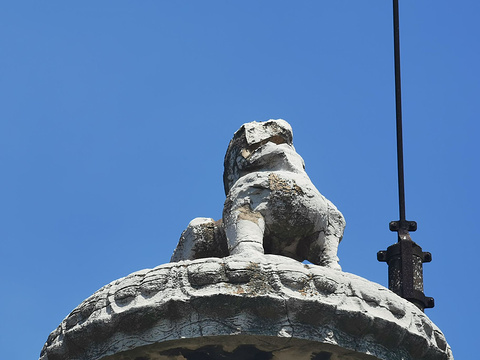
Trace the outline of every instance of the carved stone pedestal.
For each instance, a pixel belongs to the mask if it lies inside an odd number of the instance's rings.
[[[417,307],[381,286],[351,274],[315,265],[306,265],[289,258],[273,255],[260,255],[253,259],[236,256],[202,259],[165,264],[150,270],[143,270],[108,284],[83,302],[50,335],[41,355],[40,360],[150,360],[243,359],[345,360],[362,359],[403,360],[413,359],[432,360],[453,360],[450,349],[441,331]]]

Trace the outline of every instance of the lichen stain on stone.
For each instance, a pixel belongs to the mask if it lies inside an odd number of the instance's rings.
[[[239,213],[237,219],[240,220],[247,220],[253,222],[257,224],[260,219],[262,219],[262,215],[258,212],[252,211],[249,206],[249,205],[246,204],[238,209]]]
[[[237,286],[236,290],[234,290],[234,293],[237,294],[245,294],[245,290],[240,286]]]
[[[308,274],[307,277],[299,281],[302,287],[298,290],[297,290],[302,296],[306,296],[311,295],[309,296],[314,296],[314,293],[318,293],[315,291],[314,292],[310,286],[310,285],[313,280],[313,276],[312,274]]]
[[[269,187],[271,191],[281,191],[282,193],[296,195],[304,195],[304,193],[302,189],[292,180],[293,181],[288,181],[281,178],[277,174],[273,173],[269,174]]]
[[[303,296],[307,296],[308,294],[307,292],[304,288],[297,291]]]
[[[233,288],[233,293],[239,295],[249,296],[253,296],[270,293],[274,290],[270,284],[270,280],[268,275],[262,270],[258,264],[252,262],[244,269],[249,272],[248,280],[241,285],[237,284],[224,283],[226,287]]]

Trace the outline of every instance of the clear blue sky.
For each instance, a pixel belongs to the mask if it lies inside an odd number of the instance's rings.
[[[167,263],[182,231],[195,216],[220,218],[224,199],[222,177],[224,152],[234,131],[243,123],[283,117],[293,125],[296,150],[304,157],[309,175],[320,191],[337,205],[347,219],[347,229],[339,251],[343,269],[387,286],[387,265],[376,262],[376,252],[396,242],[396,234],[388,231],[388,222],[398,218],[396,177],[393,54],[391,1],[326,0],[320,1],[25,1],[4,1],[0,6],[0,237],[1,241],[0,344],[3,359],[36,359],[49,333],[81,302],[100,287],[129,273]],[[400,1],[407,218],[419,222],[413,239],[433,255],[433,262],[425,265],[425,294],[436,299],[436,307],[426,312],[443,331],[457,359],[472,359],[478,351],[479,199],[479,97],[480,91],[478,1]]]

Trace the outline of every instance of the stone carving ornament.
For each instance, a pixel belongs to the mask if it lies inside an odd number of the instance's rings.
[[[240,360],[260,359],[281,360],[453,360],[450,347],[441,331],[414,305],[381,286],[351,274],[319,266],[303,264],[282,256],[266,254],[254,262],[234,256],[223,258],[212,258],[164,264],[152,269],[141,270],[104,286],[74,309],[49,336],[39,360]],[[242,354],[242,350],[250,350],[250,355]]]
[[[345,220],[337,208],[316,189],[305,171],[303,158],[295,151],[291,126],[285,120],[271,120],[264,122],[252,122],[244,124],[234,135],[229,145],[225,156],[223,177],[226,196],[222,220],[216,222],[210,218],[197,218],[192,221],[182,235],[171,261],[190,260],[206,257],[222,257],[230,255],[249,257],[264,253],[282,255],[301,261],[307,260],[314,264],[340,269],[337,254],[338,245],[342,238],[345,225]]]

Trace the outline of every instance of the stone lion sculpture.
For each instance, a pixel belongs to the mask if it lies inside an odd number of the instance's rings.
[[[172,257],[171,262],[207,257],[220,257],[235,255],[248,257],[264,253],[282,255],[301,261],[307,260],[314,264],[340,269],[337,254],[338,245],[342,238],[345,225],[344,217],[336,207],[317,190],[306,173],[303,159],[295,150],[292,141],[293,136],[291,127],[285,120],[245,123],[234,135],[229,145],[225,156],[223,177],[226,196],[222,220],[216,221],[210,218],[195,218],[183,233]]]

